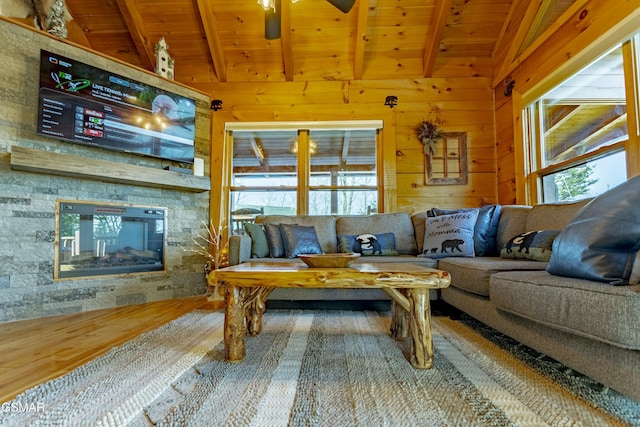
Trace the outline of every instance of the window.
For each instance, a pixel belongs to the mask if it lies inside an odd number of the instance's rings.
[[[310,131],[310,174],[309,214],[315,215],[328,214],[365,214],[377,211],[376,137],[376,129],[371,129],[360,130],[328,131],[324,130]]]
[[[377,157],[378,135],[382,123],[376,122],[348,122],[281,125],[278,129],[262,124],[230,124],[228,130],[232,144],[230,199],[230,228],[234,234],[243,234],[243,222],[251,221],[259,214],[355,215],[376,212],[378,208],[378,179]]]
[[[627,122],[627,103],[625,89],[626,80],[624,63],[623,46],[619,45],[545,94],[527,107],[524,112],[524,132],[527,149],[527,168],[531,171],[527,180],[533,199],[539,202],[552,202],[576,200],[595,196],[627,180],[625,145],[629,138]]]

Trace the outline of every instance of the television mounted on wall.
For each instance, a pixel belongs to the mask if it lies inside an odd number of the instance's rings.
[[[195,114],[195,100],[151,86],[49,51],[41,50],[37,134],[86,145],[156,157],[181,163],[192,164],[194,160]]]

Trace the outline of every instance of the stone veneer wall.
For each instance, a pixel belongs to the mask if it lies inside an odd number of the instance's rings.
[[[89,164],[93,158],[160,169],[172,163],[154,158],[110,151],[37,136],[35,132],[39,77],[39,55],[42,48],[197,100],[196,137],[196,156],[205,159],[205,174],[209,172],[210,126],[209,98],[203,94],[65,43],[43,34],[0,20],[1,47],[0,52],[0,178],[0,322],[39,317],[196,295],[205,293],[204,257],[188,250],[194,248],[193,238],[203,233],[209,217],[209,192],[189,192],[112,183],[14,170],[10,168],[11,147],[16,146],[86,157]],[[55,204],[58,199],[91,201],[168,207],[168,240],[167,271],[81,279],[53,280]]]

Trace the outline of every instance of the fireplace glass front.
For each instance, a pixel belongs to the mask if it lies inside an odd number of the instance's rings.
[[[56,244],[55,258],[56,262],[55,278],[67,278],[156,271],[165,271],[165,257],[167,208],[120,205],[110,205],[71,201],[59,201],[57,205]]]

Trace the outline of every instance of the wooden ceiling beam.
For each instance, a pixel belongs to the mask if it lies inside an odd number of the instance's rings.
[[[75,21],[73,12],[68,2],[65,2],[65,6],[71,18],[70,20],[66,22],[67,30],[68,33],[67,38],[69,40],[93,50],[93,48],[82,27]]]
[[[283,0],[281,3],[281,40],[283,56],[284,72],[286,81],[293,81],[294,71],[293,50],[291,36],[291,21],[290,2],[287,0]]]
[[[509,61],[508,55],[498,69],[498,67],[494,68],[499,71],[494,74],[493,87],[497,87],[503,79],[523,62],[534,52],[553,34],[557,31],[585,7],[586,7],[591,0],[574,0],[574,1],[555,22],[554,22],[535,40],[527,47],[524,51],[520,52],[520,47],[524,41],[524,38],[518,47],[518,54]],[[522,24],[516,22],[510,23],[517,26]],[[531,24],[535,23],[532,20]]]
[[[545,20],[546,16],[555,5],[556,1],[554,0],[543,0],[537,12],[529,26],[529,30],[527,32],[518,49],[517,56],[522,52],[523,46],[529,46],[535,39],[539,34],[536,33]]]
[[[423,60],[423,73],[424,77],[432,77],[434,67],[438,51],[439,51],[444,30],[451,6],[453,0],[438,0],[435,9],[432,19],[431,26],[432,31],[427,37],[425,44],[425,48]]]
[[[218,26],[209,0],[197,0],[200,17],[204,29],[209,51],[217,77],[219,82],[226,82],[227,77],[226,68],[226,63],[221,41],[219,35]]]
[[[514,58],[511,63],[503,63],[502,72],[494,75],[493,87],[496,87],[500,82],[504,78],[515,69],[531,55],[554,34],[570,20],[575,18],[575,16],[593,0],[574,0],[574,1],[555,22],[554,22],[534,41],[523,51]]]
[[[115,0],[118,6],[141,59],[142,66],[147,69],[151,70],[155,70],[155,55],[153,47],[144,29],[144,24],[140,14],[136,8],[134,0]]]
[[[499,57],[504,51],[509,49],[511,39],[513,32],[518,30],[519,23],[514,21],[514,17],[517,12],[520,3],[526,0],[513,0],[510,9],[506,18],[503,22],[498,38],[493,49],[491,58],[494,65],[494,69],[498,69],[503,66],[501,61],[498,65]]]
[[[358,16],[357,20],[356,37],[354,53],[354,79],[358,80],[362,79],[364,68],[365,45],[367,40],[366,33],[368,24],[369,0],[361,0],[358,4],[357,16]]]
[[[540,10],[547,10],[550,0],[535,0],[530,2],[528,6],[522,21],[518,23],[512,22],[509,24],[518,25],[516,35],[511,40],[507,53],[499,69],[498,76],[502,76],[506,75],[513,62],[516,58],[521,48],[524,41],[532,29],[533,23],[535,22]]]

